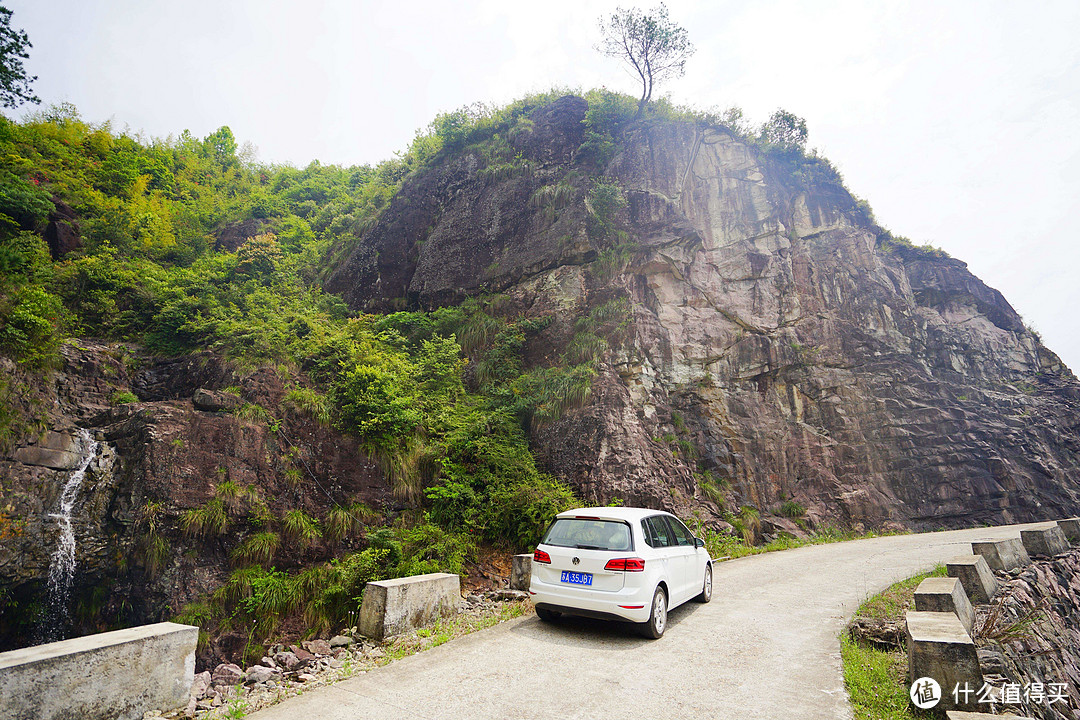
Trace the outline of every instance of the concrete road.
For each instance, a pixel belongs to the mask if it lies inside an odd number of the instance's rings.
[[[861,602],[896,581],[915,575],[957,555],[969,554],[971,540],[1019,537],[1019,525],[852,541],[766,554],[716,564],[713,602],[704,606],[692,602],[670,612],[666,636],[653,642],[634,635],[633,627],[588,620],[566,619],[551,626],[531,615],[476,633],[328,687],[319,688],[249,716],[254,720],[436,719],[571,718],[740,718],[764,720],[852,718],[852,712],[842,681],[838,636]]]

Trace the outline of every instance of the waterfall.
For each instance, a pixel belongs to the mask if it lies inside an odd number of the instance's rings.
[[[72,511],[88,467],[96,456],[99,444],[86,429],[78,429],[84,456],[79,467],[71,473],[64,485],[59,499],[57,511],[48,515],[57,521],[59,536],[56,549],[51,557],[48,579],[46,603],[37,634],[39,643],[52,642],[65,639],[70,621],[69,602],[76,564],[76,545],[72,522]]]

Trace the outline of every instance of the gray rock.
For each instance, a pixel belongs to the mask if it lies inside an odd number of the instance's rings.
[[[195,391],[192,401],[196,409],[204,411],[213,412],[231,411],[237,409],[242,403],[240,398],[230,393],[200,389]]]
[[[269,667],[261,665],[256,665],[248,668],[244,678],[244,684],[252,684],[264,682],[271,679],[277,674],[275,670]]]
[[[317,679],[315,675],[308,673],[302,673],[297,676],[297,679],[305,683],[313,682]]]
[[[520,554],[513,556],[510,581],[510,588],[517,590],[528,591],[531,580],[531,575],[532,554]]]
[[[211,685],[212,679],[212,675],[210,671],[204,671],[195,675],[190,691],[190,695],[196,698],[200,698],[204,697]]]
[[[83,450],[81,442],[76,434],[68,432],[55,432],[49,431],[33,445],[18,448],[14,451],[13,458],[18,462],[28,465],[40,466],[58,470],[71,470],[79,467],[83,458]]]
[[[346,647],[351,646],[354,642],[353,638],[342,635],[336,635],[330,639],[329,644],[331,648]]]

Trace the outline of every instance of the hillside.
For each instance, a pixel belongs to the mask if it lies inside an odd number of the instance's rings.
[[[179,616],[208,630],[200,658],[256,657],[274,637],[341,627],[368,580],[434,570],[467,571],[490,549],[527,549],[556,510],[585,502],[663,506],[745,544],[831,528],[935,528],[1069,516],[1080,511],[1080,383],[1026,327],[1004,298],[969,273],[962,262],[888,234],[845,188],[833,166],[772,127],[753,132],[736,122],[656,103],[637,121],[633,99],[596,90],[582,96],[532,96],[502,109],[475,108],[439,116],[399,159],[368,168],[262,166],[239,149],[228,127],[206,137],[148,141],[84,123],[70,107],[55,108],[22,124],[0,120],[0,347],[5,371],[0,386],[0,609],[5,647],[41,639],[41,627],[83,631]],[[86,465],[72,509],[76,570],[59,587],[48,577],[62,524],[51,517],[74,470]]]
[[[1023,521],[1076,513],[1080,499],[1076,378],[1022,321],[1003,296],[974,277],[960,260],[893,236],[875,224],[867,206],[850,195],[829,163],[795,146],[763,143],[703,118],[677,118],[632,124],[629,111],[568,96],[536,112],[506,132],[505,151],[494,139],[448,154],[430,170],[410,179],[325,284],[357,310],[407,305],[433,307],[483,293],[500,293],[508,316],[556,318],[528,347],[538,364],[590,358],[596,371],[589,402],[533,435],[545,465],[588,500],[658,504],[682,510],[752,506],[760,512],[799,516],[800,505],[813,520],[926,528]],[[600,322],[618,311],[618,331]]]

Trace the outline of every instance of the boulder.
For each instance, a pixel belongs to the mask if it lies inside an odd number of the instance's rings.
[[[45,467],[57,470],[72,470],[79,467],[83,459],[83,447],[77,435],[70,432],[58,432],[48,431],[35,444],[17,448],[14,452],[13,456],[16,461],[24,464]]]
[[[308,651],[316,655],[330,655],[332,651],[331,645],[325,640],[321,639],[317,639],[309,641],[304,641],[303,645]]]
[[[230,663],[221,663],[213,670],[211,679],[213,685],[217,686],[230,685],[236,685],[242,682],[244,675],[243,670],[237,665]]]
[[[277,673],[274,669],[261,665],[255,665],[247,669],[244,678],[244,684],[253,684],[267,681],[273,678]]]
[[[523,590],[513,589],[496,589],[488,593],[488,596],[495,600],[504,601],[510,601],[523,600],[528,598],[528,593]]]
[[[190,692],[191,696],[199,699],[205,696],[212,683],[212,676],[210,671],[204,671],[195,675]]]
[[[849,631],[854,639],[864,643],[869,644],[884,650],[896,650],[904,647],[905,639],[905,627],[903,621],[863,617],[856,617],[849,626]]]
[[[291,671],[296,669],[301,666],[302,663],[296,654],[290,651],[282,651],[275,654],[273,659],[279,666]]]
[[[331,648],[347,647],[353,644],[354,640],[351,638],[343,635],[336,635],[330,639],[329,644]]]
[[[309,662],[315,660],[315,655],[310,652],[295,645],[291,645],[290,648],[291,652],[302,662]]]

